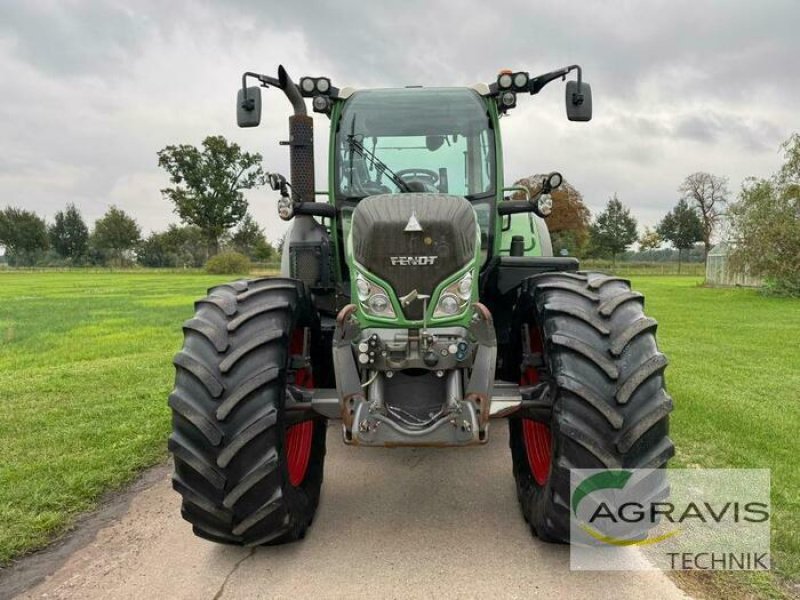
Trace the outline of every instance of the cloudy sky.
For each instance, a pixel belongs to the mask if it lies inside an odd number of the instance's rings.
[[[768,176],[780,163],[779,143],[800,128],[797,105],[800,94],[800,4],[796,0],[755,2],[694,0],[561,2],[444,0],[404,1],[231,0],[227,2],[124,0],[1,0],[0,5],[0,207],[10,204],[30,208],[49,218],[70,201],[92,222],[113,203],[132,213],[147,232],[177,221],[159,191],[168,182],[156,165],[156,151],[170,143],[198,143],[208,134],[221,134],[264,156],[266,169],[288,173],[288,152],[277,143],[286,137],[289,103],[275,90],[264,93],[266,115],[260,129],[238,130],[235,125],[235,95],[242,70],[273,73],[282,62],[293,75],[329,75],[337,86],[463,85],[492,80],[500,67],[541,73],[579,62],[593,89],[595,118],[589,124],[569,123],[564,116],[562,83],[553,83],[537,96],[524,98],[503,125],[507,181],[537,172],[559,169],[583,194],[591,209],[599,210],[613,192],[632,208],[641,225],[652,225],[677,201],[676,189],[686,175],[699,169],[729,177],[734,191],[746,175]],[[251,208],[274,241],[282,230],[271,192],[250,193]],[[318,188],[322,180],[327,119],[316,116]]]

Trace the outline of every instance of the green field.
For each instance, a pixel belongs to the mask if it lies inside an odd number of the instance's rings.
[[[171,357],[181,344],[180,324],[192,314],[192,301],[202,296],[207,286],[227,279],[223,276],[162,274],[107,274],[65,273],[0,273],[0,430],[0,564],[28,550],[38,547],[69,526],[74,515],[91,507],[103,492],[129,482],[136,472],[165,458],[169,418],[166,400],[173,375]]]
[[[0,273],[0,417],[0,564],[40,546],[68,528],[75,515],[92,507],[103,492],[123,485],[144,467],[164,459],[169,420],[166,402],[173,374],[170,358],[181,342],[180,323],[192,313],[192,301],[203,295],[206,288],[227,278],[197,274],[151,273],[5,273]],[[762,467],[772,468],[773,496],[773,564],[779,574],[796,582],[800,577],[800,472],[795,461],[800,454],[800,301],[763,297],[753,291],[700,288],[699,277],[634,277],[634,286],[647,295],[647,311],[659,320],[659,343],[671,360],[667,385],[676,402],[671,432],[678,448],[677,466]]]

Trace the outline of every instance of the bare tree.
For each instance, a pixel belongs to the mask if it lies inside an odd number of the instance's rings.
[[[724,207],[728,201],[729,194],[727,177],[716,176],[706,172],[696,172],[686,177],[678,189],[684,199],[697,209],[703,226],[704,260],[706,259],[711,249],[711,238],[724,213]]]

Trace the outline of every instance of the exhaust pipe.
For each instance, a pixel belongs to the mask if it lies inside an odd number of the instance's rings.
[[[278,78],[281,88],[293,106],[294,115],[289,118],[290,174],[290,179],[292,183],[293,200],[297,202],[315,202],[315,194],[313,128],[313,120],[307,113],[305,102],[298,87],[292,80],[285,68],[281,65],[278,70]]]

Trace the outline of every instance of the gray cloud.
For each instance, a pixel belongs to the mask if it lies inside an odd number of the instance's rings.
[[[232,98],[242,69],[273,71],[281,61],[295,74],[328,74],[339,86],[458,85],[490,80],[499,67],[522,68],[538,73],[578,61],[593,85],[596,118],[588,125],[567,123],[564,116],[562,87],[554,83],[535,98],[523,99],[511,118],[503,121],[507,180],[549,169],[560,169],[596,210],[615,191],[646,224],[652,224],[675,202],[678,183],[688,172],[707,170],[730,177],[734,188],[747,175],[764,175],[778,167],[778,146],[797,126],[793,102],[800,92],[798,21],[800,4],[776,0],[758,8],[745,1],[687,2],[530,3],[520,0],[489,5],[478,1],[340,2],[237,0],[226,3],[141,0],[137,1],[21,0],[0,5],[0,204],[24,204],[48,216],[73,201],[93,220],[113,201],[133,212],[148,230],[175,220],[158,191],[167,181],[155,165],[155,151],[171,142],[199,143],[206,134],[222,133],[250,150],[261,151],[269,168],[288,172],[288,157],[276,142],[285,137],[288,104],[276,94],[267,92],[265,125],[257,131],[235,129]],[[275,219],[273,194],[261,191],[250,196],[253,210],[275,239],[284,226]],[[317,145],[319,182],[324,181],[324,145]],[[318,140],[324,143],[326,119],[317,119]]]

